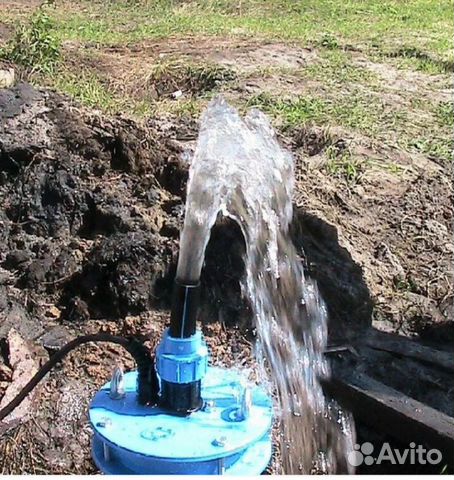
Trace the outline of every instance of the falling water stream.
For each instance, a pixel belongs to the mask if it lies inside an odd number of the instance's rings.
[[[334,473],[351,473],[346,457],[352,446],[353,437],[351,420],[335,405],[325,400],[319,379],[329,376],[329,367],[324,357],[327,335],[327,310],[315,283],[309,278],[305,278],[301,261],[289,235],[289,227],[292,217],[292,195],[294,183],[293,157],[281,147],[267,117],[258,110],[251,110],[244,119],[220,97],[211,102],[203,116],[197,145],[190,170],[184,227],[181,237],[177,277],[187,282],[197,283],[200,277],[205,250],[213,226],[219,213],[236,220],[241,229],[246,243],[245,264],[246,274],[242,284],[243,294],[247,296],[251,304],[257,333],[257,358],[262,377],[269,379],[276,400],[281,458],[280,474],[304,474],[313,472]]]

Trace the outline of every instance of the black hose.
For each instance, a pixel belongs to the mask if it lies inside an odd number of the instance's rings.
[[[0,410],[0,422],[16,408],[38,384],[50,370],[70,352],[79,346],[91,342],[105,342],[114,343],[122,346],[129,352],[136,362],[138,371],[138,401],[142,404],[156,404],[158,397],[158,382],[154,365],[154,360],[151,356],[149,351],[138,339],[121,337],[105,333],[98,333],[78,337],[65,345],[52,356],[40,369],[24,387],[18,395],[8,404]]]

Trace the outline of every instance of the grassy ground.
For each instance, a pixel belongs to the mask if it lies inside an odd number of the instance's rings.
[[[303,41],[311,44],[331,47],[349,43],[385,54],[395,51],[396,46],[418,51],[425,50],[443,58],[449,55],[451,44],[450,32],[451,2],[446,1],[434,2],[430,0],[390,1],[368,0],[364,1],[310,0],[295,2],[288,0],[203,0],[198,2],[169,0],[130,0],[110,1],[48,2],[56,4],[53,17],[58,20],[58,35],[63,39],[104,44],[114,44],[139,41],[144,39],[193,34],[214,35],[243,35]],[[1,16],[11,21],[23,10],[23,5],[19,5],[19,10],[9,10]]]
[[[372,141],[388,143],[408,151],[418,151],[446,162],[450,157],[453,108],[449,93],[453,56],[451,46],[451,2],[423,0],[397,1],[354,1],[324,0],[297,2],[288,0],[156,1],[50,1],[37,15],[39,1],[26,6],[12,2],[0,2],[0,21],[7,26],[24,25],[18,48],[11,56],[12,40],[3,55],[25,65],[32,82],[47,84],[73,96],[84,104],[111,112],[124,112],[140,116],[166,112],[181,115],[198,115],[208,99],[221,90],[240,107],[255,105],[270,113],[281,126],[290,127],[308,124],[336,126],[370,137]],[[246,69],[234,61],[221,72],[218,64],[200,54],[200,45],[227,39],[233,45],[239,42],[284,43],[292,53],[304,47],[313,53],[313,59],[294,64],[272,60],[255,66],[252,60]],[[259,78],[263,84],[258,92],[244,92],[244,85]],[[150,92],[153,85],[168,82],[164,92]],[[177,101],[171,99],[172,90],[183,90],[184,95]],[[275,77],[286,79],[286,83],[275,88]],[[170,54],[162,53],[171,44],[177,45]],[[30,44],[37,48],[31,59]],[[44,53],[35,45],[45,43]]]

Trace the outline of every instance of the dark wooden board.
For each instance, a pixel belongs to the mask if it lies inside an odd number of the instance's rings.
[[[420,344],[406,337],[389,334],[375,330],[368,333],[361,341],[362,345],[366,345],[371,348],[387,352],[395,355],[413,359],[429,365],[434,366],[444,371],[454,374],[454,355],[449,352],[434,349]]]
[[[372,427],[406,443],[414,442],[430,448],[436,448],[440,450],[445,464],[454,465],[454,419],[445,414],[419,402],[388,386],[362,373],[356,372],[352,372],[333,378],[324,384],[325,391],[346,408],[351,411],[356,419]],[[407,381],[412,382],[411,377]]]

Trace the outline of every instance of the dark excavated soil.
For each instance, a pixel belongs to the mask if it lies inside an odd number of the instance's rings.
[[[2,237],[0,248],[1,286],[9,303],[22,310],[32,324],[42,317],[42,304],[52,304],[62,311],[61,321],[79,321],[89,319],[118,319],[168,305],[178,249],[178,238],[183,216],[185,185],[188,167],[181,158],[184,145],[175,139],[175,132],[164,131],[158,124],[139,126],[126,119],[106,119],[71,106],[55,93],[38,91],[22,83],[16,89],[1,91],[0,98],[3,126],[0,139],[0,186]],[[296,244],[305,254],[309,274],[315,274],[330,309],[334,333],[345,332],[344,324],[363,328],[370,322],[372,303],[359,266],[354,263],[347,251],[339,246],[335,227],[303,211],[296,210],[292,233]],[[203,297],[202,321],[221,319],[226,322],[247,325],[250,321],[247,302],[241,298],[239,282],[243,273],[242,253],[245,248],[240,231],[233,223],[221,219],[213,231],[207,254],[203,277]],[[185,125],[186,129],[196,133],[196,125]],[[7,323],[1,322],[0,330],[5,330]],[[31,336],[24,325],[23,335]],[[28,302],[20,300],[23,294]]]

